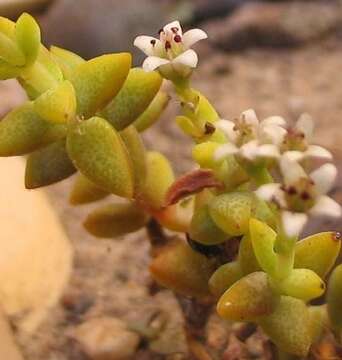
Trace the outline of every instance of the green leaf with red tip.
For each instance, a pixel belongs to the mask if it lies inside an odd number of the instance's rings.
[[[65,136],[66,130],[65,126],[50,124],[41,118],[34,110],[34,106],[32,103],[28,102],[7,114],[0,122],[0,156],[14,156],[23,155],[38,149],[43,146],[51,142],[53,142]]]
[[[320,297],[324,293],[325,289],[325,285],[323,281],[316,273],[311,270],[307,269],[294,269],[289,276],[282,280],[275,280],[274,285],[281,294],[291,296],[303,300],[307,302],[314,299]]]
[[[258,321],[264,331],[279,348],[283,351],[296,356],[304,357],[308,354],[312,341],[312,334],[313,334],[311,318],[307,307],[303,301],[287,296],[282,296],[274,312],[271,314]]]
[[[188,244],[182,240],[178,239],[174,239],[169,245],[161,249],[159,254],[153,259],[150,265],[150,271],[153,278],[160,284],[176,292],[186,296],[192,296],[201,298],[209,295],[208,281],[214,270],[214,262],[201,254],[192,250]]]
[[[219,267],[212,275],[209,280],[209,287],[211,292],[214,296],[219,297],[236,282],[241,279],[243,275],[239,266],[238,262],[234,261],[234,262],[227,263]]]
[[[78,174],[70,194],[69,200],[71,204],[76,205],[86,204],[100,200],[104,198],[110,194],[109,192],[104,190],[92,182],[83,175],[82,174]]]
[[[38,56],[41,43],[41,35],[39,26],[35,20],[30,14],[24,13],[18,19],[16,23],[15,30],[16,42],[25,57],[25,66],[29,66],[35,62]]]
[[[65,139],[64,139],[47,146],[30,154],[27,159],[25,177],[25,184],[26,188],[31,189],[49,185],[67,178],[76,172],[76,170],[68,156],[65,146]]]
[[[220,229],[215,223],[210,216],[208,206],[206,205],[201,208],[195,211],[191,221],[190,229],[189,234],[192,239],[205,245],[209,245],[218,244],[224,242],[230,237]]]
[[[70,78],[77,67],[82,64],[86,62],[85,61],[84,59],[78,55],[68,50],[55,46],[51,46],[50,51],[51,54],[54,59],[58,64],[62,71],[65,79],[70,79]]]
[[[337,330],[342,331],[342,308],[341,303],[342,305],[342,264],[334,269],[330,277],[328,284],[327,298],[328,312],[330,320],[333,326]]]
[[[279,297],[272,289],[269,284],[267,274],[263,272],[257,272],[244,276],[234,284],[222,295],[217,304],[217,309],[218,313],[222,318],[235,321],[252,321],[262,316],[270,315],[275,309],[279,301]]]
[[[38,114],[42,118],[47,121],[53,123],[65,123],[69,121],[75,117],[76,113],[76,98],[74,89],[72,85],[69,81],[63,81],[54,88],[47,91],[37,98],[34,102],[34,106],[35,110]]]
[[[310,269],[322,278],[324,278],[330,271],[334,265],[337,258],[340,252],[341,246],[341,237],[339,233],[333,232],[324,232],[310,236],[296,243],[295,248],[295,259],[294,268],[305,268]]]
[[[157,122],[166,108],[170,100],[170,96],[166,93],[162,91],[159,91],[144,112],[135,120],[133,124],[140,133],[151,127],[155,123]]]
[[[95,210],[87,216],[84,225],[88,232],[97,237],[104,238],[113,238],[137,231],[143,227],[144,227],[149,217],[133,203],[118,203],[116,204],[112,204],[106,205]]]
[[[88,118],[105,107],[118,93],[123,85],[129,71],[131,64],[131,55],[127,53],[119,53],[117,54],[109,54],[100,56],[90,60],[78,66],[70,77],[70,80],[75,89],[77,100],[77,111],[78,115]]]
[[[112,126],[104,119],[97,117],[75,124],[70,128],[67,139],[67,151],[75,166],[78,170],[98,186],[116,195],[128,198],[132,198],[134,189],[134,176],[131,163],[127,151],[120,136]]]
[[[140,192],[145,182],[146,178],[147,168],[146,151],[141,137],[134,126],[129,126],[119,133],[124,143],[129,154],[133,169],[135,181],[135,191]]]
[[[142,190],[142,196],[145,202],[150,206],[155,209],[160,209],[164,204],[166,194],[169,188],[175,179],[173,171],[171,166],[168,160],[161,153],[155,152],[148,152],[146,160],[147,160],[147,170],[145,183]]]
[[[133,123],[147,108],[158,92],[162,83],[162,78],[158,72],[146,72],[140,68],[135,68],[130,70],[126,80],[118,94],[108,105],[102,112],[102,116],[108,120],[117,130],[121,130]]]

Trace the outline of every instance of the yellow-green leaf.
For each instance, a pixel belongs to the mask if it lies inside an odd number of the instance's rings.
[[[242,272],[246,275],[261,270],[261,268],[255,255],[253,247],[251,240],[250,234],[246,234],[242,239],[240,243],[238,257],[238,261],[240,265]]]
[[[192,239],[205,245],[209,245],[218,244],[224,242],[230,237],[220,229],[215,223],[210,216],[208,206],[206,205],[201,208],[196,210],[193,216],[191,221],[190,230],[189,234]]]
[[[13,156],[24,155],[37,149],[64,136],[65,134],[65,128],[58,125],[52,125],[45,121],[34,111],[33,103],[29,102],[8,113],[0,122],[0,156]]]
[[[171,166],[169,162],[161,153],[155,152],[148,152],[146,160],[147,160],[147,169],[146,180],[143,189],[143,197],[147,203],[154,208],[158,209],[162,207],[164,203],[167,191],[175,179],[173,171]]]
[[[243,276],[241,269],[237,261],[232,261],[234,262],[227,263],[219,267],[212,275],[209,280],[209,286],[211,293],[217,297],[222,296],[224,292],[228,289]]]
[[[78,174],[78,175],[71,191],[69,200],[72,205],[78,205],[90,203],[104,198],[111,193],[102,189],[88,179],[82,174]]]
[[[50,52],[56,62],[57,62],[61,69],[63,73],[64,78],[69,80],[71,76],[74,71],[77,67],[85,62],[83,58],[76,54],[68,50],[55,46],[51,46],[50,48]]]
[[[109,204],[97,209],[88,215],[88,216],[84,223],[85,228],[92,234],[97,237],[104,238],[112,238],[136,231],[143,227],[146,223],[149,217],[133,203],[118,203],[116,204]]]
[[[117,130],[121,130],[133,123],[146,109],[158,92],[162,83],[162,78],[158,72],[146,72],[140,68],[135,68],[130,70],[126,80],[118,94],[108,105],[104,110],[102,114]]]
[[[262,328],[275,344],[283,351],[297,356],[304,357],[307,355],[312,341],[312,327],[310,315],[307,307],[303,301],[287,296],[282,296],[277,307],[273,313],[259,321]]]
[[[27,159],[25,177],[25,184],[26,188],[31,189],[49,185],[67,178],[76,172],[76,170],[68,156],[65,146],[65,139],[64,139],[47,146],[30,154]]]
[[[37,98],[34,102],[34,107],[36,112],[45,120],[52,123],[64,123],[69,121],[75,117],[76,113],[76,98],[74,89],[72,85],[69,81],[63,81],[56,87],[51,89],[47,91]]]
[[[341,307],[342,301],[342,264],[334,269],[329,280],[328,287],[327,296],[328,312],[330,320],[336,330],[342,331],[342,305]]]
[[[174,291],[186,296],[204,297],[209,294],[208,282],[214,270],[214,262],[203,255],[191,249],[191,248],[185,241],[176,238],[172,243],[162,249],[158,255],[153,259],[150,268],[151,275],[158,283]]]
[[[133,124],[139,132],[143,132],[157,122],[170,101],[170,96],[166,93],[162,91],[159,91],[147,108],[134,122]]]
[[[28,66],[35,62],[38,56],[41,43],[41,35],[39,26],[35,20],[30,14],[24,13],[19,18],[16,23],[15,32],[16,37],[16,41],[19,47],[25,56],[25,66]]]
[[[327,275],[334,265],[341,248],[341,234],[334,232],[324,232],[310,236],[296,243],[295,248],[295,262],[294,264],[295,268],[305,268],[310,269],[323,278]]]
[[[75,89],[77,97],[77,113],[86,118],[90,117],[103,108],[115,97],[122,87],[127,76],[131,65],[131,55],[127,53],[119,53],[117,54],[109,54],[100,56],[90,60],[78,66],[70,77],[70,79]]]
[[[70,129],[67,139],[67,149],[70,157],[78,170],[97,185],[102,188],[122,197],[131,198],[133,195],[134,183],[132,167],[127,151],[119,135],[113,127],[104,119],[98,117],[94,117],[90,119],[76,124]]]
[[[251,321],[262,316],[269,315],[274,311],[279,301],[279,296],[273,292],[268,282],[268,277],[266,273],[262,272],[255,272],[243,277],[230,287],[221,297],[217,305],[218,314],[225,319],[237,321]]]

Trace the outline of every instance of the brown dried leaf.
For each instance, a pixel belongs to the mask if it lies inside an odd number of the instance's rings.
[[[183,198],[184,198],[195,193],[197,193],[206,188],[220,187],[224,186],[220,181],[215,178],[212,170],[206,169],[199,169],[186,174],[175,181],[171,186],[168,191],[166,195],[165,202],[165,206],[169,206],[174,204]]]

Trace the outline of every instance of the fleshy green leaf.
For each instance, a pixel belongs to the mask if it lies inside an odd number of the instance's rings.
[[[85,62],[83,58],[76,54],[68,50],[55,46],[51,46],[50,51],[51,54],[60,67],[63,73],[64,78],[66,79],[70,79],[70,78],[77,67]]]
[[[111,193],[102,189],[89,180],[83,175],[79,174],[77,177],[73,187],[71,191],[69,200],[72,205],[78,205],[90,203],[104,198]]]
[[[162,249],[158,255],[153,259],[150,268],[151,275],[158,283],[176,292],[186,296],[204,297],[209,294],[208,281],[214,270],[214,266],[213,261],[207,258],[203,255],[191,249],[189,245],[180,239],[176,239],[170,244]]]
[[[294,264],[295,268],[305,268],[310,269],[323,278],[327,275],[334,265],[341,248],[341,237],[339,233],[333,232],[324,232],[310,236],[296,243],[295,248],[295,262]]]
[[[168,160],[161,154],[157,152],[148,152],[146,160],[147,160],[147,169],[146,180],[143,189],[143,197],[148,204],[157,210],[163,206],[165,198],[167,191],[171,185],[175,180],[173,171],[171,166]]]
[[[246,275],[261,270],[261,268],[255,255],[253,247],[250,236],[249,234],[246,234],[242,239],[240,243],[239,250],[238,259],[242,272]]]
[[[134,183],[132,167],[127,151],[119,135],[113,127],[104,119],[98,117],[94,117],[90,119],[76,124],[70,129],[67,139],[67,148],[69,155],[77,169],[98,186],[119,196],[130,198],[133,196]]]
[[[102,113],[102,116],[108,120],[117,130],[121,130],[133,123],[147,108],[159,90],[162,83],[162,78],[158,72],[146,72],[140,68],[131,69],[123,86],[115,98],[107,106]]]
[[[21,84],[27,93],[29,97],[33,100],[46,91],[52,88],[57,86],[59,82],[63,81],[63,75],[61,70],[49,52],[45,47],[41,45],[39,49],[38,59],[35,61],[33,65],[26,68],[21,72],[19,80]]]
[[[341,307],[342,301],[342,264],[334,269],[329,280],[328,287],[327,296],[328,312],[330,320],[333,325],[337,330],[342,331],[342,305]]]
[[[136,193],[140,191],[145,182],[147,169],[146,156],[146,151],[142,139],[134,126],[129,126],[119,133],[125,145],[132,163],[135,181],[135,187]]]
[[[259,321],[262,328],[275,344],[283,351],[295,355],[303,357],[307,355],[312,341],[312,327],[310,315],[307,307],[303,301],[301,300],[286,296],[282,296],[277,307],[273,313]]]
[[[19,47],[25,56],[25,64],[26,66],[30,65],[35,62],[38,56],[41,43],[41,35],[39,26],[35,20],[30,14],[24,13],[19,18],[16,23],[15,32],[16,37],[16,41]]]
[[[211,293],[217,297],[219,297],[236,282],[243,276],[239,265],[236,261],[227,263],[219,267],[213,274],[209,280],[209,286]]]
[[[76,170],[68,156],[65,146],[65,141],[64,139],[51,144],[46,147],[31,153],[28,157],[26,165],[25,182],[26,188],[31,189],[49,185],[67,178],[76,172]]]
[[[170,101],[170,97],[166,92],[160,91],[154,98],[145,111],[135,120],[133,124],[139,132],[143,132],[157,122]]]
[[[25,56],[22,50],[19,48],[15,38],[15,24],[11,21],[5,18],[0,17],[0,58],[2,59],[11,65],[16,66],[23,66],[25,63]]]
[[[90,213],[84,223],[85,228],[92,234],[97,237],[104,238],[112,238],[136,231],[143,227],[146,223],[149,217],[133,203],[118,203],[116,204],[112,204],[106,205]]]
[[[268,282],[268,277],[266,273],[262,272],[255,272],[244,277],[239,280],[228,289],[221,297],[218,302],[217,307],[218,314],[225,319],[237,321],[250,321],[262,316],[269,315],[274,311],[279,301],[279,296],[273,292]]]
[[[192,218],[189,235],[192,239],[205,245],[209,245],[218,244],[224,242],[230,237],[220,229],[215,223],[210,216],[208,206],[206,205],[201,208],[196,210]]]
[[[282,294],[294,297],[300,299],[304,300],[306,302],[319,297],[324,293],[325,289],[325,285],[321,278],[317,274],[311,270],[307,269],[294,269],[289,276],[282,280],[281,281],[277,280],[274,285]]]
[[[100,56],[90,60],[78,66],[70,78],[70,80],[75,89],[77,97],[77,111],[78,115],[83,116],[87,118],[93,115],[109,103],[113,97],[115,97],[123,85],[129,71],[131,64],[131,55],[127,53],[120,53],[116,54],[109,54]]]
[[[52,125],[45,121],[34,111],[34,107],[32,103],[29,102],[8,113],[0,122],[0,156],[14,156],[23,155],[33,151],[43,146],[44,145],[59,139],[65,135],[66,130],[64,126],[58,125]]]
[[[76,113],[76,100],[75,93],[74,89],[72,85],[69,81],[64,81],[59,84],[56,88],[53,88],[44,93],[40,96],[34,101],[34,107],[36,112],[45,120],[52,123],[64,123],[69,121],[75,117]]]

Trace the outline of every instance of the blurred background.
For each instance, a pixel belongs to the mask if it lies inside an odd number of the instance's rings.
[[[200,27],[208,33],[210,39],[197,45],[200,61],[199,69],[194,75],[194,85],[210,99],[224,118],[232,119],[248,108],[254,108],[260,118],[272,115],[281,115],[294,122],[302,112],[310,112],[316,123],[315,141],[335,151],[337,165],[342,172],[342,0],[332,0],[160,0],[0,0],[0,15],[15,18],[25,10],[36,16],[42,28],[44,43],[65,47],[88,59],[107,52],[133,51],[135,65],[141,64],[144,56],[132,47],[133,40],[138,34],[156,35],[159,29],[169,20],[180,19],[185,28]],[[144,233],[133,234],[123,241],[115,242],[94,239],[82,229],[81,221],[91,208],[73,209],[66,203],[71,181],[48,187],[48,195],[59,214],[75,249],[75,264],[71,281],[59,305],[42,325],[33,340],[24,336],[18,339],[28,360],[43,360],[91,359],[84,344],[87,340],[77,333],[77,328],[95,316],[114,316],[129,322],[144,323],[146,315],[160,308],[173,314],[165,340],[150,349],[139,349],[135,359],[165,359],[175,349],[183,350],[184,344],[174,299],[168,292],[163,292],[152,298],[146,289],[149,280],[146,268],[148,260],[148,247],[142,240]],[[173,159],[178,174],[191,168],[189,143],[172,122],[178,105],[174,99],[161,122],[144,136],[148,147],[156,148]],[[25,99],[14,80],[0,83],[0,116]],[[340,222],[316,222],[310,225],[309,231],[328,228],[342,231]],[[334,190],[335,197],[342,203],[341,176]],[[229,332],[224,337],[228,340],[230,330],[218,329]],[[226,360],[241,359],[227,356]],[[257,352],[255,343],[252,348]]]

